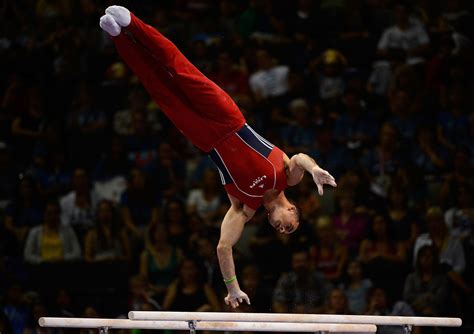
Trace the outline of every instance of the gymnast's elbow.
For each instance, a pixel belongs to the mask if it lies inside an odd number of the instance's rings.
[[[226,255],[232,251],[232,247],[231,245],[224,242],[219,242],[217,246],[217,252],[218,256]]]

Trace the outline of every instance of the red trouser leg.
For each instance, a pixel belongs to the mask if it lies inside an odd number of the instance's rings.
[[[124,33],[112,39],[118,52],[121,57],[137,76],[153,99],[167,116],[184,135],[195,145],[202,150],[206,152],[210,151],[218,140],[222,138],[221,133],[209,127],[209,120],[193,110],[187,96],[182,93],[182,89],[178,85],[172,73],[169,73],[150,51],[146,49],[140,44],[134,41]]]
[[[175,45],[154,28],[144,23],[132,13],[132,17],[131,22],[128,28],[133,37],[145,48],[151,52],[158,62],[160,62],[167,70],[175,84],[173,90],[178,88],[181,96],[186,96],[193,110],[202,117],[206,118],[210,122],[207,128],[211,128],[216,135],[215,142],[217,142],[228,134],[240,128],[245,122],[243,115],[230,97],[219,87],[213,82],[203,75],[195,66],[191,64]]]

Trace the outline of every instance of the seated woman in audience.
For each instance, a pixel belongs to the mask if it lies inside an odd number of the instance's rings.
[[[99,197],[96,191],[92,187],[87,171],[82,168],[76,168],[73,173],[72,182],[72,191],[60,198],[61,212],[61,220],[62,224],[70,226],[74,229],[81,241],[88,230],[94,227],[94,216]]]
[[[19,245],[23,244],[31,228],[41,224],[43,217],[43,204],[39,196],[36,182],[31,177],[25,176],[21,178],[18,187],[18,192],[16,197],[6,209],[4,221],[5,229],[14,234]]]
[[[338,242],[331,219],[327,216],[322,216],[317,220],[316,227],[316,233],[317,241],[315,245],[309,250],[312,257],[312,261],[318,271],[322,272],[329,281],[337,281],[341,275],[347,259],[347,250],[345,246]]]
[[[189,235],[190,231],[188,217],[186,213],[186,209],[184,203],[180,200],[176,198],[170,198],[166,203],[163,209],[162,222],[166,225],[168,229],[169,237],[170,241],[180,247],[185,248],[188,242]]]
[[[347,281],[340,285],[345,294],[347,298],[349,311],[354,314],[363,314],[365,311],[369,292],[373,285],[370,279],[364,277],[363,269],[361,264],[358,260],[353,260],[348,264],[346,273],[347,277]]]
[[[146,305],[150,304],[153,305],[156,310],[159,310],[161,307],[155,299],[152,289],[150,289],[149,284],[146,278],[141,275],[134,275],[129,280],[129,288],[128,309],[135,311],[143,311],[146,309]]]
[[[468,183],[461,183],[458,187],[455,196],[455,202],[453,206],[445,212],[444,216],[447,227],[451,236],[459,238],[462,241],[472,239],[474,230],[474,196],[473,187]]]
[[[215,293],[209,285],[203,284],[197,263],[193,260],[189,259],[185,259],[181,264],[178,277],[170,286],[165,297],[163,304],[163,310],[182,311],[192,311],[196,312],[205,311],[220,311],[220,305],[217,297]]]
[[[340,211],[339,214],[334,217],[333,224],[340,241],[347,248],[350,253],[357,253],[357,248],[366,235],[367,226],[367,222],[365,217],[357,213],[355,209],[355,201],[354,194],[348,193],[343,193],[339,200],[339,207]]]
[[[392,240],[391,235],[388,229],[388,220],[385,216],[378,214],[373,218],[371,226],[370,237],[362,241],[359,252],[359,258],[364,265],[368,277],[377,285],[386,289],[392,295],[398,293],[402,290],[407,266],[405,260],[406,249],[403,243]]]
[[[401,186],[393,185],[389,188],[388,195],[388,215],[392,224],[391,225],[391,239],[405,243],[407,248],[412,247],[417,236],[419,227],[417,226],[418,218],[414,212],[408,208],[408,199],[406,195],[406,189]]]
[[[449,299],[449,289],[447,275],[441,272],[440,267],[438,253],[435,247],[430,245],[424,245],[418,252],[415,271],[409,274],[405,281],[403,296],[404,300],[410,304],[418,315],[423,316],[442,316],[445,312]]]
[[[60,218],[60,207],[58,201],[51,201],[46,204],[44,213],[43,224],[31,229],[28,235],[25,246],[24,253],[25,261],[32,264],[36,264],[48,262],[57,262],[77,260],[81,257],[81,250],[79,242],[73,229],[69,226],[61,225]]]
[[[252,301],[250,306],[245,303],[239,306],[242,307],[242,312],[267,312],[271,309],[272,303],[272,288],[269,284],[264,284],[261,274],[261,272],[256,265],[251,264],[246,266],[242,269],[241,276],[242,287],[245,292],[246,290],[251,301]]]
[[[395,241],[390,236],[388,228],[388,221],[384,216],[379,214],[374,217],[371,225],[370,238],[364,239],[360,246],[359,257],[362,262],[369,263],[375,260],[382,260],[392,262],[401,263],[405,260],[406,250],[403,244]]]
[[[129,183],[127,189],[122,195],[120,202],[122,219],[129,232],[131,232],[133,237],[140,239],[143,239],[147,225],[158,221],[159,213],[159,202],[158,197],[151,187],[151,184],[143,171],[137,168],[133,168],[130,173]]]
[[[369,295],[367,309],[365,313],[366,315],[389,316],[414,316],[415,314],[410,305],[403,301],[390,302],[387,296],[387,292],[383,289],[375,286],[371,291]],[[378,326],[377,333],[386,334],[402,334],[406,331],[400,326]],[[413,334],[420,334],[420,327],[413,327]]]
[[[148,280],[152,286],[158,300],[161,301],[169,285],[173,280],[178,272],[178,268],[183,256],[181,250],[169,242],[169,232],[167,224],[155,223],[149,227],[145,244],[145,248],[140,257],[140,274]]]
[[[98,204],[96,216],[96,227],[89,231],[85,238],[85,260],[88,262],[115,261],[122,261],[130,259],[130,247],[127,233],[120,225],[117,214],[111,201],[103,200]]]
[[[322,313],[329,314],[349,314],[351,313],[348,307],[348,301],[346,296],[342,290],[337,288],[333,288],[329,294],[328,298],[327,303]]]
[[[201,187],[194,189],[190,191],[187,200],[187,211],[189,215],[196,214],[198,215],[208,223],[212,223],[218,218],[219,210],[218,212],[219,207],[222,203],[222,194],[218,176],[212,169],[206,169],[204,172]]]

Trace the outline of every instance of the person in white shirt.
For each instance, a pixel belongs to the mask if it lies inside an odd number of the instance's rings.
[[[191,190],[187,199],[187,206],[188,214],[197,214],[204,219],[209,223],[213,223],[211,221],[219,216],[219,208],[222,203],[221,196],[220,187],[216,173],[212,169],[208,169],[204,172],[201,187]]]
[[[268,98],[284,95],[289,89],[289,85],[288,80],[290,71],[288,66],[284,65],[276,65],[274,60],[265,49],[259,49],[256,54],[256,58],[258,65],[258,70],[249,77],[249,85],[257,100],[262,100]]]
[[[377,54],[382,58],[386,58],[391,50],[398,49],[404,50],[406,54],[406,62],[410,65],[415,65],[424,62],[424,56],[429,47],[430,39],[424,28],[423,24],[415,19],[410,17],[408,5],[401,2],[395,6],[395,14],[396,24],[385,30],[380,39],[377,46]]]

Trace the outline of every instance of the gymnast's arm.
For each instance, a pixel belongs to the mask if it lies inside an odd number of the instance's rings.
[[[286,154],[285,154],[283,159],[286,167],[287,181],[287,185],[292,186],[298,184],[302,180],[305,171],[312,175],[314,181],[317,186],[319,194],[323,196],[323,185],[326,184],[336,187],[337,185],[333,176],[331,175],[325,170],[319,167],[315,160],[303,153],[299,153],[294,155],[290,160]]]
[[[217,251],[221,272],[225,280],[231,279],[236,275],[232,252],[232,248],[238,241],[242,233],[245,223],[247,222],[253,217],[255,210],[250,209],[242,204],[235,198],[229,195],[232,204],[224,218],[221,227],[221,233],[219,243],[217,247]],[[225,300],[227,304],[229,304],[234,308],[238,306],[245,299],[249,304],[248,296],[241,291],[237,279],[236,279],[226,285],[229,294]]]

